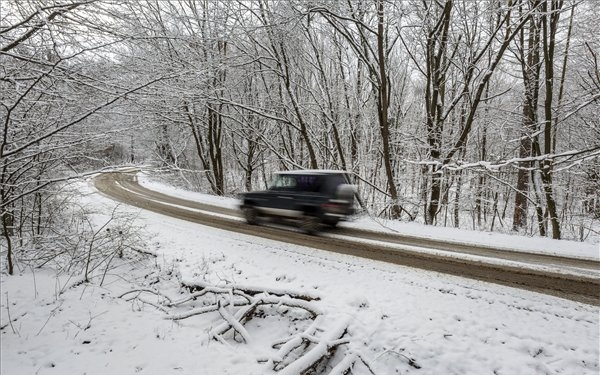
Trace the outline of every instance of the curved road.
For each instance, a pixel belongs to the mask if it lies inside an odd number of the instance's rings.
[[[136,172],[128,173],[103,173],[95,178],[95,185],[98,190],[118,201],[162,214],[231,231],[319,249],[351,255],[501,284],[548,294],[576,301],[600,306],[600,262],[549,255],[525,253],[424,238],[356,229],[339,228],[318,236],[310,236],[296,231],[269,226],[250,226],[241,221],[236,210],[204,204],[167,195],[142,187],[136,181]],[[419,250],[414,248],[441,250],[458,254],[445,256],[437,252]]]

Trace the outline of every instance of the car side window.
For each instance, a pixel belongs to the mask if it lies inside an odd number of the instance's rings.
[[[290,190],[295,188],[297,184],[295,179],[293,176],[277,175],[272,184],[271,187],[272,190]]]
[[[323,187],[322,192],[326,194],[335,194],[337,190],[338,186],[345,183],[344,177],[335,175],[333,176],[329,176],[326,181],[326,183]]]
[[[297,185],[296,190],[303,192],[315,192],[319,190],[320,180],[319,176],[311,175],[298,175],[297,178]]]

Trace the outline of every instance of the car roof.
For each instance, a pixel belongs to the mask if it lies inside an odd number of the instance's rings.
[[[321,175],[338,174],[342,174],[346,175],[350,174],[346,171],[340,170],[333,170],[317,169],[314,169],[310,170],[302,170],[280,171],[274,173],[276,174],[282,174],[303,175],[313,175],[317,174]]]

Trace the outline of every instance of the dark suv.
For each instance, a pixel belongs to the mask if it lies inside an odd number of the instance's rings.
[[[350,183],[347,173],[342,171],[314,170],[277,172],[268,190],[244,193],[240,195],[241,203],[240,207],[248,224],[258,224],[262,218],[279,218],[299,223],[301,228],[308,233],[315,233],[322,224],[333,227],[337,225],[340,220],[344,220],[354,213],[354,202],[355,188]]]

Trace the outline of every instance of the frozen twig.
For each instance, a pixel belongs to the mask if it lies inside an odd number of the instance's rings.
[[[140,297],[139,297],[136,299],[145,304],[147,304],[168,315],[169,314],[169,310],[163,306],[147,300]]]
[[[20,333],[19,335],[18,330],[15,329],[12,323],[12,319],[10,313],[10,305],[8,296],[8,292],[7,291],[6,296],[7,305],[6,308],[7,308],[8,324],[9,324],[11,328],[13,333],[16,334],[20,337]],[[5,326],[5,325],[1,327],[4,328]]]
[[[365,359],[363,355],[359,353],[356,353],[356,354],[361,361],[369,371],[371,374],[375,375],[375,373],[372,367],[371,362],[366,359]]]
[[[138,293],[138,295],[145,292],[153,294],[163,298],[168,301],[168,305],[172,305],[172,301],[171,298],[155,290],[144,288],[140,289],[136,289],[125,292],[118,296],[118,298],[122,298],[127,295],[133,293]]]
[[[40,329],[36,334],[35,336],[39,336],[50,320],[56,313],[58,311],[59,311],[62,306],[62,302],[63,304],[62,300],[59,305],[52,310],[49,315],[48,318]]]
[[[212,287],[207,287],[199,291],[193,293],[179,300],[168,303],[171,307],[180,305],[187,302],[210,293],[215,294],[225,294],[232,293],[236,295],[244,298],[250,303],[251,298],[247,294],[242,291],[229,289],[230,288]]]
[[[416,369],[420,369],[421,367],[416,361],[415,359],[408,356],[400,352],[392,350],[388,350],[378,356],[378,358],[386,354],[390,353],[395,354],[404,358],[405,358],[410,366],[416,368]]]

